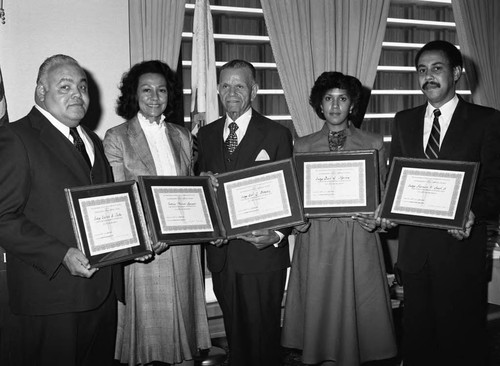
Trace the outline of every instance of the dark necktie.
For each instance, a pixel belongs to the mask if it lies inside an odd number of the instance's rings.
[[[238,126],[235,122],[231,122],[228,127],[229,127],[230,132],[225,142],[225,145],[230,155],[231,154],[235,151],[235,150],[238,145],[238,139],[236,133],[237,128],[238,130]]]
[[[84,159],[90,168],[92,167],[91,164],[90,159],[87,153],[84,143],[77,130],[75,127],[71,127],[70,130],[70,134],[73,138],[73,143],[76,148],[82,155]]]
[[[346,130],[341,130],[343,131],[336,132],[330,131],[328,135],[329,147],[330,151],[335,151],[342,150],[345,144],[346,138]]]
[[[433,112],[434,114],[434,118],[431,133],[425,150],[425,154],[428,159],[438,159],[439,155],[440,145],[440,132],[439,117],[441,113],[439,109],[435,109]]]

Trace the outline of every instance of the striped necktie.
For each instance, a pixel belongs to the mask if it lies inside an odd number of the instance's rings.
[[[434,113],[434,117],[431,134],[430,134],[426,149],[425,150],[425,154],[428,159],[438,159],[439,155],[440,145],[440,132],[439,117],[441,113],[439,109],[436,109],[432,112]]]

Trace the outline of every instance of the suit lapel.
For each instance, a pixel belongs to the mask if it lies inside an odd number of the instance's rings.
[[[445,136],[442,142],[440,150],[440,158],[443,158],[447,156],[452,156],[456,153],[452,150],[456,149],[456,142],[461,141],[463,138],[464,131],[466,131],[466,124],[469,119],[467,107],[465,102],[459,97],[459,102],[454,112],[447,131]]]
[[[157,175],[156,169],[152,155],[144,133],[137,118],[138,117],[134,117],[129,125],[128,131],[128,135],[131,145],[135,152],[137,156],[147,167],[150,175]]]
[[[107,160],[106,160],[104,151],[101,140],[99,138],[96,134],[89,131],[86,127],[82,126],[93,143],[94,153],[94,163],[92,169],[92,183],[95,184],[101,183],[105,183],[113,181],[111,169]]]
[[[170,123],[166,123],[166,127],[165,132],[169,141],[169,144],[171,148],[171,152],[173,157],[176,169],[177,175],[188,175],[188,173],[182,168],[190,166],[190,157],[187,157],[185,152],[182,146],[182,137],[177,129],[173,127]]]
[[[80,181],[90,184],[90,178],[89,169],[80,153],[75,148],[69,139],[68,139],[56,128],[35,108],[33,108],[29,115],[33,128],[40,131],[40,141],[46,146],[48,150],[52,152],[55,160],[59,161],[68,167],[68,171],[77,176]]]
[[[261,149],[259,148],[265,136],[263,129],[263,123],[259,113],[252,109],[252,117],[251,119],[244,137],[238,146],[239,149],[238,156],[237,166],[244,167],[248,167],[253,165],[257,156]]]
[[[426,158],[423,145],[424,121],[426,108],[426,104],[416,108],[415,120],[410,120],[403,123],[408,123],[409,137],[408,141],[409,143],[409,149],[411,149],[411,156],[422,159]]]
[[[213,122],[214,128],[211,133],[206,135],[206,140],[204,144],[207,148],[210,148],[210,151],[205,151],[204,154],[210,154],[210,159],[211,163],[218,165],[214,168],[212,168],[214,173],[221,173],[226,171],[224,153],[223,132],[225,121],[226,115],[225,115],[218,120]]]

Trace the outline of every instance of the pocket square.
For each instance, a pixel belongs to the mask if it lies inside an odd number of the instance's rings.
[[[266,161],[270,160],[270,158],[267,152],[263,149],[259,152],[259,153],[255,160],[256,161]]]

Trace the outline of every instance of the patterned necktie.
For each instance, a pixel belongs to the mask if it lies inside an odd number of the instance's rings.
[[[336,132],[330,131],[328,135],[329,147],[330,151],[337,151],[342,150],[345,144],[346,138],[346,130],[341,130],[343,131]]]
[[[89,167],[90,168],[92,167],[89,156],[88,156],[84,143],[77,130],[76,127],[71,127],[70,130],[70,134],[73,138],[73,143],[76,148],[82,155],[84,159]]]
[[[231,122],[228,127],[229,127],[230,132],[225,142],[225,145],[230,155],[231,154],[232,154],[235,150],[238,145],[238,139],[236,134],[236,130],[239,128],[238,126],[235,122]]]
[[[425,150],[425,154],[428,159],[438,159],[439,155],[440,145],[440,132],[439,117],[441,113],[439,109],[435,109],[433,112],[434,114],[434,118],[431,133]]]

